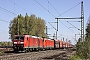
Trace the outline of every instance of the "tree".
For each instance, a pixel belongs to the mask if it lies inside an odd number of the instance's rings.
[[[85,38],[86,42],[85,40],[86,43],[87,55],[89,58],[90,60],[90,15],[87,23],[86,32],[86,36]]]
[[[81,39],[78,40],[76,47],[77,47],[77,51],[76,52],[79,57],[83,59],[88,59],[89,58],[90,60],[90,18],[89,16],[88,22],[86,28],[86,30],[85,41],[82,42],[80,41]]]
[[[25,16],[25,17],[21,15],[21,14],[16,17],[12,20],[11,21],[9,27],[9,33],[12,40],[13,42],[14,35],[19,35],[17,34],[21,35],[26,34],[31,35],[40,36],[38,37],[46,36],[44,32],[45,28],[44,30],[45,26],[45,21],[39,17],[37,17],[33,14],[29,16],[28,16],[27,12]]]

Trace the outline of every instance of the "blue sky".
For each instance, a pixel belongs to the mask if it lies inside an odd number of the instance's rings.
[[[9,23],[11,20],[19,14],[22,14],[24,17],[27,12],[28,14],[29,15],[34,14],[38,17],[40,17],[46,21],[46,24],[48,28],[52,28],[50,29],[48,29],[48,33],[51,34],[52,37],[53,35],[55,32],[55,31],[48,22],[56,22],[55,17],[80,17],[81,15],[81,4],[78,3],[80,3],[82,0],[35,0],[37,1],[33,0],[0,0],[0,7],[1,7],[0,9],[0,41],[10,41],[9,36],[8,29],[9,31]],[[62,39],[63,36],[65,39],[66,41],[66,39],[71,40],[71,41],[74,45],[75,41],[75,34],[79,34],[81,32],[79,31],[75,28],[71,28],[69,27],[73,27],[64,20],[59,20],[58,33],[58,39]],[[83,0],[83,1],[84,3],[84,16],[85,18],[84,19],[85,27],[86,29],[86,25],[88,18],[90,14],[89,6],[90,6],[89,0]],[[69,22],[78,28],[80,28],[80,23],[78,22]],[[77,5],[77,6],[71,10],[64,14],[60,16],[58,15],[60,14],[61,14],[71,8],[75,6],[76,5]],[[56,23],[51,23],[55,28],[56,28]],[[6,10],[10,11],[9,13],[1,8],[7,9]],[[1,21],[1,19],[4,20],[9,21],[7,22],[5,22]],[[76,20],[67,20],[70,21],[78,21]],[[77,35],[77,40],[79,36],[80,35]],[[37,3],[39,3],[43,6],[41,6]],[[13,13],[14,13],[17,15],[12,14]],[[51,13],[54,15],[49,14]],[[50,5],[51,3],[52,5],[52,6]],[[78,6],[77,4],[79,4]],[[13,12],[11,13],[10,12],[11,12]],[[58,13],[59,11],[59,14]]]

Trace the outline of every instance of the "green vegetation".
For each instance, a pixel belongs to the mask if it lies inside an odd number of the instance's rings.
[[[0,46],[12,46],[12,42],[0,42]]]
[[[1,51],[0,50],[0,54],[3,54],[5,52]]]
[[[9,33],[11,36],[10,37],[13,42],[14,35],[19,35],[17,34],[23,35],[24,34],[33,35],[41,37],[46,37],[46,34],[44,33],[45,27],[45,21],[39,17],[37,17],[33,14],[29,16],[28,16],[27,12],[25,16],[25,17],[21,15],[21,14],[14,18],[10,23],[9,29]]]
[[[86,27],[86,30],[85,39],[82,43],[81,40],[79,37],[76,47],[78,49],[76,51],[76,55],[79,56],[80,59],[90,59],[90,16]],[[75,55],[74,57],[76,57]],[[72,60],[73,60],[73,59],[72,58]]]
[[[78,55],[74,55],[70,57],[69,60],[81,60],[79,56]]]

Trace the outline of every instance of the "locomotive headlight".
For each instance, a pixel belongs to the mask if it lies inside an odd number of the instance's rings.
[[[24,42],[19,42],[22,44],[24,44]]]
[[[14,44],[17,44],[17,42],[14,42]]]

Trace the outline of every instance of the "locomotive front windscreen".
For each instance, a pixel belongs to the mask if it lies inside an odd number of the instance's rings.
[[[24,36],[17,36],[16,35],[15,40],[24,40]]]

